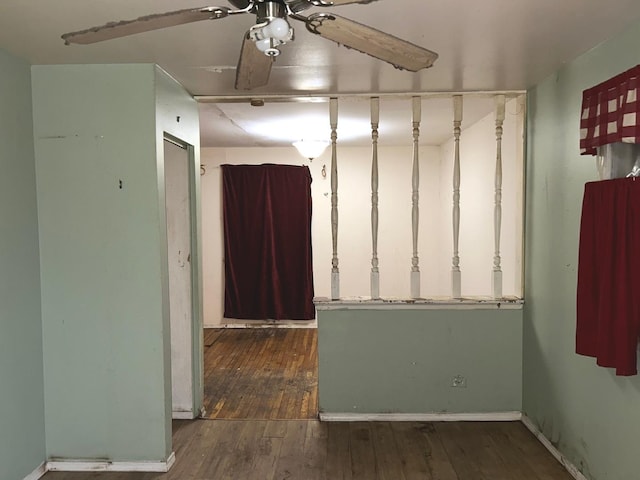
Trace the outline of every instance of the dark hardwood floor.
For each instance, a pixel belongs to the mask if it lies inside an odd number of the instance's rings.
[[[204,335],[204,404],[207,419],[264,419],[277,420],[310,419],[317,418],[318,409],[317,390],[317,329],[282,329],[268,328],[264,329],[206,329]]]
[[[173,439],[177,460],[170,473],[73,473],[51,472],[43,476],[45,480],[269,480],[570,480],[571,476],[519,422],[457,423],[380,422],[376,423],[321,423],[316,420],[196,420],[175,422]]]

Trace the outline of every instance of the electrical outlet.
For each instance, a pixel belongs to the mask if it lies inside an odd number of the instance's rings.
[[[451,386],[454,387],[461,388],[465,388],[467,387],[466,378],[461,375],[457,375],[452,378]]]

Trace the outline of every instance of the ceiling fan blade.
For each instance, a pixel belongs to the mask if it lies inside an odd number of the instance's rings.
[[[67,33],[61,36],[66,44],[89,44],[130,35],[203,20],[212,20],[226,17],[231,9],[224,7],[203,7],[201,8],[193,8],[164,13],[145,16],[132,20],[114,22],[80,31]]]
[[[236,74],[236,79],[235,88],[239,90],[250,90],[262,86],[267,85],[271,71],[273,61],[273,57],[267,56],[257,48],[254,41],[250,39],[248,32],[244,37]]]
[[[397,68],[415,72],[425,68],[431,67],[438,57],[436,53],[386,33],[337,15],[322,13],[315,13],[305,18],[298,15],[292,17],[306,22],[307,29],[311,32],[345,46],[369,55],[389,63]]]
[[[327,7],[337,6],[349,4],[366,4],[371,3],[378,0],[306,0],[310,3],[316,6]]]

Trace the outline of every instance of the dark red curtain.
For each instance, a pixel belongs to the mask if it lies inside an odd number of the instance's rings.
[[[310,320],[315,318],[311,237],[311,176],[308,167],[282,165],[222,165],[225,260],[225,317],[241,319]]]
[[[577,294],[576,353],[596,358],[599,366],[615,368],[617,375],[635,375],[637,371],[637,349],[640,332],[640,179],[622,178],[611,180],[587,183],[585,187],[581,223]]]

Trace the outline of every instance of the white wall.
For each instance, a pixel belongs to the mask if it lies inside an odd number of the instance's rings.
[[[410,290],[409,284],[412,254],[411,219],[412,200],[411,183],[413,154],[411,147],[381,147],[379,149],[379,224],[378,249],[380,276],[380,293],[383,298],[409,296]],[[340,293],[342,297],[369,296],[372,249],[371,218],[371,148],[339,148],[339,207],[338,253],[340,261]],[[437,177],[440,161],[440,150],[435,147],[421,147],[420,152],[422,180],[420,202],[422,216],[419,249],[425,290],[436,283],[435,271],[429,265],[429,259],[436,250],[437,237],[429,233],[434,230],[433,205],[437,205],[439,193]],[[314,250],[319,241],[324,254],[320,257],[315,257],[315,264],[323,269],[322,290],[318,289],[317,296],[330,296],[330,263],[331,257],[330,198],[323,193],[330,193],[330,182],[323,181],[322,197],[315,204],[326,221],[317,223],[318,230],[314,240]]]
[[[461,211],[459,251],[462,274],[462,296],[487,296],[492,294],[491,275],[493,267],[494,245],[495,168],[496,158],[495,115],[493,113],[466,128],[464,122],[460,141],[461,185]],[[522,145],[524,105],[515,98],[506,104],[506,116],[503,127],[502,155],[503,167],[502,198],[501,260],[503,275],[503,296],[522,296],[522,200],[523,182]],[[446,239],[439,256],[440,270],[446,272],[440,284],[449,288],[453,243],[452,210],[454,143],[452,138],[442,146],[443,162],[441,172],[441,186],[442,196],[440,224]]]
[[[211,326],[235,322],[222,318],[224,287],[220,164],[271,163],[280,164],[309,165],[312,176],[313,217],[312,226],[315,293],[316,297],[329,297],[332,248],[330,219],[331,201],[330,169],[331,155],[330,149],[310,164],[292,148],[206,148],[200,153],[207,172],[202,178],[204,302],[204,325]],[[490,114],[462,132],[462,214],[460,247],[463,272],[463,295],[490,295],[494,245],[493,241],[494,183],[496,148],[494,115]],[[383,298],[409,298],[412,249],[411,222],[411,182],[413,153],[409,135],[408,146],[379,146],[379,243],[380,293]],[[338,244],[341,297],[370,296],[371,244],[371,147],[339,147],[338,152],[339,185],[338,190],[339,225]],[[425,297],[449,296],[452,242],[452,181],[453,145],[451,141],[440,147],[420,147],[420,203],[419,252],[421,275],[421,294]],[[521,201],[522,170],[517,138],[521,133],[521,113],[512,100],[507,107],[507,118],[504,125],[503,154],[504,158],[502,251],[505,295],[520,295]],[[326,180],[320,173],[324,164],[327,170]]]

